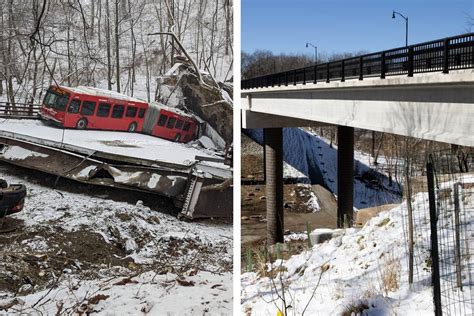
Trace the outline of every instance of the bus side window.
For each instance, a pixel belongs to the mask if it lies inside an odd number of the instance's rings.
[[[114,105],[112,112],[111,118],[121,118],[123,117],[124,109],[124,105]]]
[[[88,101],[84,101],[82,106],[80,114],[89,116],[94,114],[96,105],[96,102]]]
[[[190,127],[191,124],[189,122],[185,122],[184,124],[183,131],[189,131]]]
[[[139,111],[138,116],[139,118],[143,118],[145,115],[146,110],[144,108],[140,108]]]
[[[166,122],[168,118],[169,117],[163,114],[161,114],[158,121],[157,125],[160,126],[165,126]]]
[[[167,124],[166,127],[166,128],[171,129],[173,129],[174,126],[176,121],[176,118],[173,118],[173,117],[169,119]]]
[[[81,102],[81,101],[76,99],[71,101],[68,109],[68,113],[79,113],[79,110]]]
[[[97,115],[99,117],[108,117],[110,113],[111,105],[107,103],[100,103],[98,108],[96,116]]]
[[[126,112],[126,117],[129,117],[134,118],[136,116],[137,112],[137,107],[132,106],[128,106]]]
[[[176,129],[182,129],[183,124],[184,122],[182,120],[178,119],[175,126]]]

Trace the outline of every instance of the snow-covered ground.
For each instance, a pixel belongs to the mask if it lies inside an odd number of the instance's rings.
[[[4,119],[0,121],[0,132],[12,133],[65,144],[92,150],[155,161],[185,165],[189,165],[195,162],[195,155],[211,157],[214,151],[205,149],[196,144],[182,144],[151,136],[137,133],[85,130],[64,129],[48,125],[40,120],[26,120]]]
[[[366,311],[363,315],[433,315],[433,302],[432,289],[430,284],[429,251],[424,251],[425,259],[415,262],[418,274],[414,284],[410,287],[408,283],[408,259],[405,236],[403,229],[406,213],[406,202],[390,211],[382,212],[372,219],[361,229],[346,229],[343,234],[324,243],[313,246],[311,250],[293,256],[285,261],[278,260],[271,265],[267,265],[268,270],[282,271],[272,279],[253,272],[243,274],[241,278],[242,288],[242,313],[248,315],[276,315],[279,309],[284,310],[281,297],[286,299],[287,315],[301,315],[304,310],[306,315],[338,315],[348,311],[355,311],[357,306]],[[414,215],[414,225],[418,231],[429,232],[429,219],[426,211],[428,196],[426,192],[420,192],[413,197]],[[467,302],[473,293],[472,284],[465,284],[463,292],[457,291],[457,296],[463,296]],[[474,207],[474,195],[466,195],[464,202],[465,207],[470,209]],[[474,220],[473,212],[466,212],[463,222],[472,227]],[[418,248],[430,249],[429,243],[421,238],[416,240]],[[467,303],[467,309],[461,311],[461,315],[471,315],[474,311]],[[445,230],[445,239],[453,238],[454,230]],[[474,182],[472,177],[465,177],[464,183]],[[472,276],[463,275],[463,279],[468,283]]]
[[[18,227],[14,232],[0,235],[2,250],[0,254],[0,311],[13,303],[8,309],[8,313],[68,314],[91,311],[107,315],[148,313],[154,315],[163,315],[169,312],[175,315],[231,314],[232,302],[232,225],[219,222],[205,221],[189,223],[180,221],[173,216],[151,210],[139,200],[134,204],[115,201],[106,196],[75,193],[67,190],[56,190],[38,183],[35,177],[29,177],[23,169],[17,177],[14,167],[3,165],[0,169],[0,178],[4,178],[10,183],[23,183],[27,185],[28,193],[24,211],[6,218]]]

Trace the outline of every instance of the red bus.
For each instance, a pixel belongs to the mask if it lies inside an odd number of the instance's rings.
[[[145,125],[144,128],[144,132],[151,135],[179,142],[187,142],[193,139],[195,139],[198,133],[198,125],[195,119],[191,116],[179,110],[162,105],[158,103],[150,103],[149,114],[147,118],[151,118],[151,126]],[[154,111],[158,111],[159,115],[153,115]]]
[[[179,110],[156,103],[150,103],[111,91],[89,87],[80,87],[74,88],[58,86],[51,86],[47,91],[40,112],[41,118],[65,128],[88,129],[119,131],[139,132],[179,142],[186,142],[196,138],[198,131],[197,121],[191,116]]]

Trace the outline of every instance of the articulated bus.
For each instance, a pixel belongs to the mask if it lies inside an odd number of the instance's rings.
[[[198,131],[198,123],[193,117],[179,110],[156,103],[150,103],[111,91],[89,87],[80,87],[74,88],[58,86],[51,86],[47,91],[40,112],[41,118],[54,123],[64,128],[89,129],[138,132],[155,136],[178,142],[187,142],[197,137]]]

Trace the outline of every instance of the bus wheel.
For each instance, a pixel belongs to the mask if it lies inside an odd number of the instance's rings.
[[[84,118],[82,118],[78,120],[76,124],[76,128],[79,129],[86,129],[87,127],[87,120]]]
[[[180,134],[176,134],[175,138],[174,136],[174,141],[177,142],[179,142],[181,138],[181,135]]]
[[[128,128],[128,132],[132,132],[136,131],[137,127],[137,124],[134,122],[132,122],[129,126]]]

